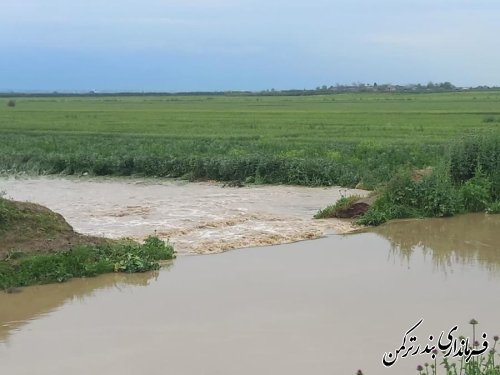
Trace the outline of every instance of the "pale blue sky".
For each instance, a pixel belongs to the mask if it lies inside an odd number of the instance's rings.
[[[200,0],[0,0],[0,90],[130,90],[139,91],[246,90],[304,88],[353,82],[406,83],[436,81],[450,81],[458,85],[500,85],[500,1],[492,0]]]

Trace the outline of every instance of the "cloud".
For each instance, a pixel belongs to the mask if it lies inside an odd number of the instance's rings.
[[[54,74],[49,65],[57,65],[60,71],[67,71],[68,83],[76,87],[82,84],[70,71],[85,72],[86,67],[92,67],[95,77],[113,77],[112,68],[117,60],[121,61],[122,79],[135,73],[134,82],[155,81],[148,74],[170,77],[168,82],[173,82],[177,76],[169,76],[173,68],[180,70],[178,86],[192,87],[194,83],[213,85],[211,77],[202,78],[203,72],[196,71],[200,65],[207,66],[206,74],[220,76],[225,88],[251,82],[254,87],[305,86],[313,87],[319,84],[368,80],[406,81],[446,79],[455,82],[500,83],[500,72],[494,66],[500,64],[497,36],[500,32],[500,2],[491,0],[308,0],[141,0],[71,0],[17,0],[2,3],[0,45],[4,68],[0,73],[0,81],[15,86],[20,74],[41,82],[40,76]],[[22,56],[36,56],[43,55],[43,64],[36,68],[21,64]],[[242,79],[237,69],[244,66],[247,71],[252,70],[252,80]],[[475,66],[481,73],[481,81],[470,69]],[[142,68],[145,64],[154,67],[151,74]],[[189,75],[199,77],[189,83]]]

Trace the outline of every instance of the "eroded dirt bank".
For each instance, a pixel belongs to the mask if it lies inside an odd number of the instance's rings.
[[[37,178],[11,178],[0,178],[0,191],[4,191],[9,198],[41,204],[62,215],[75,230],[83,234],[114,238],[127,237],[140,240],[154,233],[163,239],[169,239],[180,254],[199,253],[214,253],[236,248],[284,243],[319,237],[326,233],[344,233],[354,229],[350,222],[337,219],[313,220],[312,216],[318,209],[334,202],[343,195],[366,195],[367,191],[334,187],[326,188],[314,188],[291,186],[252,186],[239,188],[225,187],[218,183],[186,183],[177,181],[144,179],[66,178],[43,177]]]

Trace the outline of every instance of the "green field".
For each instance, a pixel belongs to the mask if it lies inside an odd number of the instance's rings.
[[[140,175],[222,180],[241,180],[250,182],[313,185],[333,185],[374,187],[387,181],[402,165],[418,168],[436,164],[447,154],[450,141],[470,133],[500,132],[500,91],[421,94],[384,93],[362,93],[309,96],[167,96],[66,97],[17,98],[15,107],[7,107],[8,98],[0,99],[0,169],[7,173],[26,172],[40,174],[51,174]]]

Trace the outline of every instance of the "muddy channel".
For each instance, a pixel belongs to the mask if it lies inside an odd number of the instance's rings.
[[[229,189],[216,184],[181,184],[173,182],[47,179],[9,180],[0,181],[0,186],[10,197],[41,203],[62,214],[79,232],[141,238],[151,231],[164,232],[181,250],[182,255],[157,272],[131,275],[115,274],[88,279],[77,279],[66,283],[25,288],[18,294],[0,293],[0,374],[126,374],[149,373],[174,374],[355,374],[359,368],[366,374],[416,374],[416,365],[432,361],[429,355],[423,354],[401,358],[388,368],[382,364],[383,354],[400,348],[404,333],[420,319],[425,319],[415,332],[422,347],[429,343],[429,335],[436,336],[458,324],[461,335],[471,336],[470,318],[478,319],[477,331],[486,332],[489,340],[500,331],[500,215],[473,214],[443,219],[398,221],[356,234],[341,234],[348,229],[344,222],[315,222],[309,219],[318,208],[334,200],[339,189],[314,189],[276,186]],[[304,239],[306,231],[312,231],[318,239],[271,246],[259,245]],[[225,252],[220,251],[244,245],[251,247]],[[181,256],[206,252],[217,254],[198,256]],[[204,241],[206,251],[197,246]]]
[[[223,187],[223,183],[187,183],[183,181],[143,179],[66,179],[43,177],[39,178],[16,178],[0,179],[0,191],[4,191],[9,198],[41,204],[63,215],[76,231],[85,234],[114,238],[129,237],[140,241],[152,233],[172,243],[178,253],[204,254],[221,252],[229,249],[286,243],[300,240],[316,238],[328,233],[346,233],[355,227],[346,220],[312,220],[317,210],[334,202],[342,196],[358,195],[365,196],[368,192],[362,190],[338,188],[312,188],[292,186],[275,186]]]

